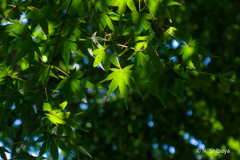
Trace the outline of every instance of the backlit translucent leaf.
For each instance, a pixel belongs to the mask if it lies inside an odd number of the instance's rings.
[[[43,110],[46,111],[51,111],[52,109],[51,105],[48,103],[44,102],[43,106]]]
[[[60,106],[63,111],[66,107],[68,103],[69,102],[65,101],[59,105],[59,108]]]
[[[1,64],[0,62],[0,83],[4,80],[3,76],[4,77],[8,75],[8,71],[7,67],[3,61]]]
[[[93,64],[94,67],[98,66],[102,61],[102,64],[106,72],[108,72],[108,71],[110,67],[110,62],[115,65],[115,66],[120,67],[119,63],[117,59],[117,57],[116,57],[112,54],[111,53],[107,53],[101,46],[99,49],[93,51],[92,54],[95,55],[96,55],[96,57]]]
[[[167,2],[167,6],[176,5],[181,5],[181,4],[175,1],[170,0]]]
[[[62,119],[57,116],[58,115],[47,114],[49,113],[45,114],[49,120],[55,124],[66,124],[66,122]]]
[[[132,71],[130,70],[133,66],[134,65],[129,65],[131,66],[128,66],[123,69],[111,69],[113,72],[107,78],[100,82],[102,82],[113,79],[112,80],[111,84],[110,82],[109,90],[107,96],[107,97],[116,90],[117,87],[119,87],[120,92],[123,98],[127,108],[128,108],[127,101],[127,86],[134,90],[142,96],[142,95],[137,86],[134,80],[131,75],[132,73]]]

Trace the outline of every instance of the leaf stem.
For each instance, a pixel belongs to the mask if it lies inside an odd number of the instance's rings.
[[[159,59],[164,68],[165,68],[165,64],[164,63],[160,57],[156,50],[153,46],[149,41],[150,40],[147,40],[151,46],[154,50],[154,51]]]
[[[53,67],[58,70],[64,74],[68,77],[70,76],[65,72],[59,68],[55,66],[52,65],[52,67]]]

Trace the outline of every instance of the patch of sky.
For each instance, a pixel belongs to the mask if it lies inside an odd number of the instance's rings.
[[[89,60],[85,58],[83,58],[84,60],[83,64],[84,63],[86,66],[89,62]]]
[[[45,158],[49,157],[47,153],[43,153],[45,154],[41,155]]]
[[[112,53],[111,49],[107,49],[106,52],[111,53]]]
[[[211,58],[209,57],[205,57],[205,59],[204,59],[202,64],[205,66],[206,66],[211,62]]]
[[[152,121],[148,121],[148,125],[149,127],[153,127],[154,126],[154,122]]]
[[[183,139],[187,140],[188,138],[189,140],[189,133],[185,132],[183,135]]]
[[[10,153],[6,152],[5,152],[7,159],[11,159],[11,154],[10,155],[11,152],[10,148],[9,147],[5,147],[5,149],[7,149]]]
[[[115,93],[111,93],[109,97],[112,98],[116,97]]]
[[[129,60],[132,62],[134,62],[135,58],[136,57],[134,57]]]
[[[30,152],[29,150],[30,153],[29,154],[33,156],[38,157],[40,150],[35,151],[33,146],[30,146]]]
[[[175,148],[173,146],[169,146],[169,150],[170,154],[175,154]]]
[[[39,33],[43,32],[42,31],[41,27],[37,27],[37,28],[36,32]]]
[[[38,146],[42,146],[43,142],[37,142]]]
[[[198,148],[203,150],[204,148],[205,150],[205,145],[203,144],[201,140],[198,141],[198,147],[197,145]]]
[[[90,32],[92,32],[92,26],[88,25],[87,27],[87,31]]]
[[[153,143],[152,146],[152,148],[156,148],[155,149],[159,147],[160,146],[156,143]]]
[[[16,108],[16,107],[14,102],[10,109],[13,110]]]
[[[169,44],[167,44],[164,46],[168,49],[170,49],[171,48]]]
[[[97,65],[97,68],[102,68],[102,70],[104,70],[105,72],[105,70],[102,65],[102,63],[101,63]]]
[[[62,154],[59,155],[59,160],[64,160],[65,156]],[[61,150],[58,152],[61,153]]]
[[[163,150],[167,151],[166,150],[168,149],[168,145],[167,144],[163,144],[162,146]]]
[[[88,92],[94,91],[93,90],[93,88],[87,88]]]
[[[101,94],[105,93],[104,89],[102,88],[100,88],[99,87],[98,92]]]
[[[64,9],[63,12],[65,15],[67,11],[67,9]]]
[[[4,145],[4,144],[1,140],[0,142],[0,147],[3,147]]]
[[[60,90],[56,90],[55,93],[55,94],[59,94],[60,92]]]
[[[14,123],[14,125],[15,127],[21,125],[22,124],[22,120],[20,119],[16,119]]]
[[[148,117],[149,119],[153,119],[153,115],[150,114]]]
[[[181,41],[181,47],[185,47],[183,46],[188,44],[185,42],[185,41]],[[182,44],[183,44],[183,45],[182,46]]]
[[[164,59],[160,59],[164,62],[166,61]]]
[[[28,23],[28,19],[24,17],[26,17],[26,16],[25,12],[22,12],[21,16],[20,14],[20,18],[19,22],[22,23],[27,24]]]
[[[203,158],[202,157],[201,155],[197,155],[196,158],[197,159],[199,160]]]
[[[76,68],[76,70],[80,69],[80,65],[76,63],[74,63],[73,66],[73,68]]]
[[[5,22],[0,24],[3,26],[5,26],[9,24],[13,24],[8,21]]]
[[[193,113],[193,111],[192,110],[188,110],[186,113],[187,116],[191,116]]]
[[[34,136],[33,139],[35,141],[37,141],[39,137],[38,136]]]
[[[88,105],[84,103],[80,103],[80,108],[84,110],[87,110],[88,109]]]
[[[36,112],[37,114],[36,105],[37,104],[33,104],[35,114]]]
[[[37,38],[38,37],[32,37],[33,41],[36,42]]]
[[[173,39],[171,43],[173,49],[178,49],[176,48],[180,45],[179,41],[178,41],[174,39]]]
[[[161,44],[166,45],[167,43],[167,41],[165,41]]]
[[[198,141],[192,136],[190,136],[189,141],[190,144],[196,146],[198,145]]]
[[[177,63],[178,62],[177,57],[178,56],[174,56],[168,59],[171,60],[175,63]]]

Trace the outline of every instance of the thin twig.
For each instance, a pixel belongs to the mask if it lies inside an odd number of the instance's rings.
[[[149,12],[152,17],[154,21],[157,25],[157,27],[160,29],[158,30],[166,31],[161,27],[159,26],[155,18],[151,12],[145,0],[142,0],[149,11]]]
[[[154,50],[156,54],[164,68],[165,68],[165,65],[159,55],[156,50],[150,42],[148,41],[151,46]]]
[[[52,65],[52,67],[53,67],[58,70],[64,74],[68,77],[69,77],[69,74],[68,74],[59,68],[55,66]]]

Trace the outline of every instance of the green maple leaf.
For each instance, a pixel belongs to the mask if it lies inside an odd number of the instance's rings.
[[[150,10],[154,17],[156,16],[157,12],[159,12],[160,5],[162,2],[162,0],[146,0],[149,10]]]
[[[111,30],[114,31],[114,29],[115,31],[114,26],[111,20],[108,16],[107,14],[103,13],[102,13],[99,15],[101,23],[99,24],[100,26],[100,30],[102,30],[103,32],[102,23],[104,28],[105,28],[107,24]]]
[[[40,57],[41,57],[41,53],[38,47],[39,47],[39,45],[33,41],[31,40],[26,41],[28,40],[24,41],[20,41],[11,45],[12,48],[17,49],[18,49],[18,51],[12,63],[13,64],[17,63],[19,61],[24,57],[28,55],[28,58],[29,62],[33,62],[34,61],[35,51],[39,56]],[[29,47],[26,47],[27,46]]]
[[[103,12],[108,12],[107,3],[107,1],[105,0],[93,0],[93,3],[96,9],[98,10],[98,9]]]
[[[180,55],[182,55],[182,58],[189,66],[194,68],[195,69],[200,70],[200,62],[197,54],[198,46],[199,43],[198,40],[193,40],[192,42],[190,38],[188,45],[186,45],[180,49],[179,54]]]
[[[152,79],[149,83],[147,92],[145,96],[144,97],[145,100],[151,93],[155,91],[158,99],[159,99],[164,107],[167,108],[164,102],[164,98],[168,91],[167,84],[163,79],[164,78],[158,79],[154,78],[156,79]]]
[[[73,0],[68,13],[71,14],[71,15],[76,13],[77,11],[80,17],[81,15],[81,18],[84,14],[84,8],[83,3],[84,3],[83,1],[85,0]],[[72,0],[66,0],[58,9],[58,11],[62,10],[67,9],[71,1]]]
[[[103,49],[105,48],[99,47],[99,49],[93,51],[92,54],[96,56],[94,62],[93,66],[95,67],[99,65],[102,61],[103,66],[106,72],[107,71],[108,71],[110,67],[110,62],[119,68],[120,68],[120,65],[118,61],[117,57],[116,57],[112,54],[108,53]]]
[[[57,87],[53,92],[53,94],[56,90],[61,89],[62,89],[64,95],[67,97],[67,95],[70,95],[71,91],[72,90],[74,94],[80,98],[80,99],[85,98],[83,87],[87,86],[91,85],[91,83],[86,80],[83,80],[83,82],[77,78],[81,78],[83,75],[83,73],[81,72],[76,72],[76,70],[73,70],[71,74],[70,73],[70,77],[66,77],[59,83]],[[82,87],[82,84],[84,86]]]
[[[29,29],[27,26],[27,24],[20,23],[18,20],[12,20],[11,22],[12,24],[7,25],[5,31],[5,32],[9,32],[9,36],[17,37],[19,36],[26,37],[24,36],[29,36],[29,37],[26,38],[30,38],[30,30]]]
[[[137,12],[132,12],[132,20],[135,25],[135,31],[137,32],[141,32],[143,27],[146,30],[150,29],[151,26],[148,20],[151,20],[151,15],[146,13],[142,14],[140,14]]]
[[[133,66],[134,65],[130,65],[122,69],[123,68],[117,69],[110,69],[113,71],[107,78],[100,82],[101,83],[105,81],[112,80],[111,85],[110,83],[109,90],[107,95],[107,99],[109,97],[111,93],[112,93],[117,89],[115,88],[119,87],[120,92],[123,98],[127,109],[128,109],[127,98],[128,94],[128,90],[127,86],[134,90],[142,96],[142,95],[136,84],[135,80],[132,77],[132,71],[130,70]]]
[[[130,10],[134,12],[135,10],[136,12],[136,7],[134,1],[132,0],[118,0],[119,14],[120,16],[125,13],[126,7],[127,6],[128,6]]]
[[[70,56],[71,50],[72,50],[76,53],[87,59],[89,59],[80,51],[82,50],[78,49],[77,44],[72,41],[73,40],[71,36],[70,38],[64,41],[62,45],[63,45],[62,52],[61,51],[63,59],[67,67],[68,68]]]
[[[26,18],[32,18],[31,25],[31,29],[32,31],[36,28],[38,24],[40,25],[43,31],[46,35],[49,35],[49,30],[48,23],[46,17],[49,16],[49,8],[45,5],[41,10],[32,6],[31,6],[27,8],[31,10],[31,12],[29,12],[26,16]]]

